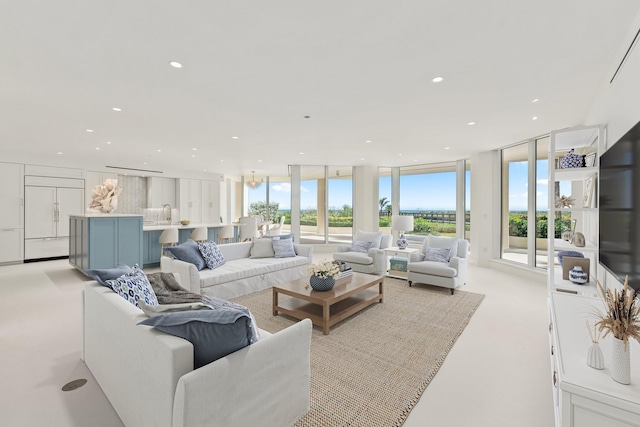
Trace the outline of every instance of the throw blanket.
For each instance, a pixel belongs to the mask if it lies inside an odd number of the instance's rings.
[[[147,275],[147,277],[157,297],[159,304],[172,304],[183,303],[202,302],[202,296],[191,292],[179,285],[172,273],[152,273]]]
[[[147,277],[155,293],[160,305],[168,304],[203,303],[211,309],[223,311],[238,311],[251,319],[251,331],[250,344],[259,340],[259,334],[256,322],[254,317],[247,308],[239,304],[229,301],[214,297],[207,296],[203,296],[191,292],[179,285],[172,273],[150,273]]]

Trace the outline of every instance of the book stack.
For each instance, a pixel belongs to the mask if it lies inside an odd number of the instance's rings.
[[[346,283],[350,281],[352,276],[353,276],[353,272],[351,268],[345,268],[344,270],[340,271],[340,272],[335,278],[336,284]]]

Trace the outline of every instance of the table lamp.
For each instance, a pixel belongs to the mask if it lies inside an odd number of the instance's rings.
[[[413,223],[415,218],[411,215],[392,215],[392,231],[397,231],[400,233],[399,237],[397,241],[397,247],[400,249],[406,249],[409,243],[403,232],[412,231],[414,227]]]

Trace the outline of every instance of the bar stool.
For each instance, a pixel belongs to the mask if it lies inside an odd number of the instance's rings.
[[[208,239],[208,231],[207,227],[198,227],[194,229],[190,235],[190,239],[195,241],[198,242],[206,242]]]
[[[161,246],[161,257],[164,253],[164,248],[170,246],[174,246],[179,240],[179,236],[178,229],[174,228],[169,228],[164,230],[161,234],[159,238],[159,242]]]
[[[231,243],[234,237],[234,229],[233,225],[227,225],[222,227],[221,227],[218,233],[218,239],[220,244],[224,243],[226,242]]]

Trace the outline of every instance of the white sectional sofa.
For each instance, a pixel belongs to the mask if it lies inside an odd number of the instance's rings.
[[[310,359],[311,323],[308,318],[274,334],[260,330],[260,341],[194,370],[193,344],[186,340],[160,332],[151,327],[136,324],[148,317],[142,311],[111,290],[94,282],[88,282],[83,293],[83,359],[124,424],[129,427],[264,426],[290,426],[310,409]]]
[[[212,270],[208,269],[198,270],[194,264],[163,256],[161,260],[161,271],[177,273],[183,281],[182,286],[192,292],[225,299],[229,299],[271,287],[275,285],[294,280],[307,276],[307,268],[312,258],[313,249],[312,245],[293,244],[297,256],[289,258],[250,258],[251,250],[251,241],[217,245],[226,260],[225,264]]]

